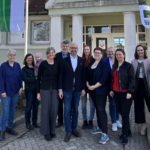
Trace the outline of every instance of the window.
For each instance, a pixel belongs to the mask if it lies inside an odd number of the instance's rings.
[[[86,28],[86,32],[87,34],[91,34],[95,33],[95,28],[90,26],[87,26]]]
[[[111,27],[111,32],[114,33],[123,33],[124,31],[124,26],[122,25],[116,25]]]
[[[122,37],[116,37],[113,39],[114,43],[114,47],[117,48],[124,48],[125,44],[125,39]]]
[[[40,44],[44,43],[42,44],[49,43],[50,39],[50,34],[48,33],[50,33],[49,29],[50,31],[49,22],[50,21],[33,21],[32,24],[32,43],[40,43]]]
[[[145,42],[146,40],[145,34],[139,33],[139,41],[141,42]]]
[[[106,26],[87,26],[86,29],[86,33],[90,34],[97,33],[110,33],[110,27]]]
[[[138,25],[138,32],[145,32],[145,27],[142,25]]]
[[[145,27],[142,25],[137,25],[137,37],[138,41],[137,41],[139,44],[146,45],[146,40]]]
[[[12,32],[7,34],[7,38],[8,44],[24,44],[25,43],[24,34],[25,33],[17,32],[12,33],[14,32]]]

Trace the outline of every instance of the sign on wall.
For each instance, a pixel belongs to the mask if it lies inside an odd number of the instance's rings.
[[[141,21],[142,23],[145,28],[150,28],[150,0],[139,0],[139,6]]]

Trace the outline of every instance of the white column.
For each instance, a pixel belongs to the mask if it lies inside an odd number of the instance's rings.
[[[81,56],[82,56],[83,44],[83,16],[81,15],[73,15],[72,18],[72,36],[73,42],[77,43],[78,45],[78,55]]]
[[[135,13],[133,12],[125,12],[124,15],[124,28],[125,40],[125,44],[126,60],[130,62],[132,62],[130,61],[134,58],[134,54],[136,45],[136,26]]]
[[[50,31],[50,45],[55,48],[56,52],[60,51],[60,46],[63,39],[64,33],[64,28],[63,23],[64,25],[63,21],[62,16],[51,16],[51,20]]]

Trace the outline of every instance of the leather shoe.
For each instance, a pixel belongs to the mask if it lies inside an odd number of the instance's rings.
[[[5,139],[5,131],[0,131],[0,141],[4,141]]]
[[[35,128],[30,124],[26,124],[26,128],[29,130],[33,130]]]
[[[35,128],[40,128],[40,126],[36,123],[36,124],[31,125]]]
[[[56,126],[56,128],[61,128],[59,127],[63,126],[63,123],[58,123]]]
[[[52,140],[51,135],[47,134],[49,135],[45,135],[44,137],[46,141],[51,141]]]
[[[11,128],[6,128],[6,131],[7,133],[15,136],[19,134],[13,129]]]
[[[50,134],[51,138],[56,138],[56,134],[51,134],[53,133]]]
[[[68,133],[65,135],[64,142],[69,142],[69,141],[71,138],[71,133]]]
[[[81,137],[81,133],[80,135],[79,131],[77,131],[76,129],[72,131],[72,134],[76,137]]]

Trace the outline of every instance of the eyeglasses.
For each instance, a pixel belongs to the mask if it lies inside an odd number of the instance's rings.
[[[70,47],[70,49],[74,49],[73,50],[78,48],[76,47]]]
[[[101,54],[101,52],[94,52],[94,54]]]

